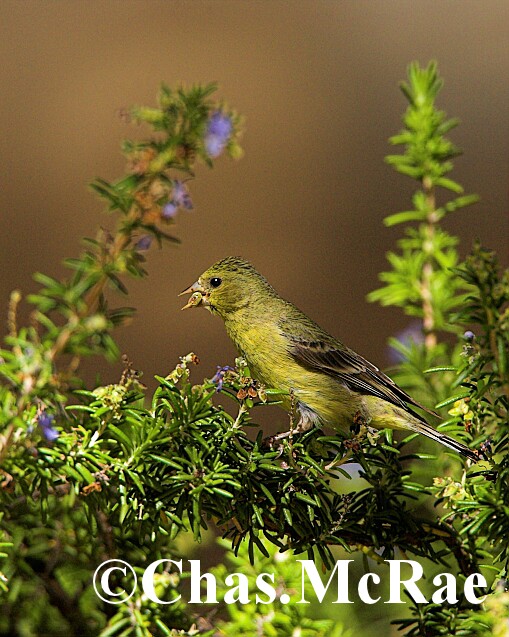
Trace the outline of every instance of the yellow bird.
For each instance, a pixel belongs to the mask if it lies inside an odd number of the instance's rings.
[[[475,452],[456,440],[433,429],[411,406],[436,414],[417,402],[374,365],[330,335],[291,303],[281,298],[268,282],[249,262],[237,257],[227,257],[207,269],[195,283],[181,293],[193,295],[184,308],[202,306],[223,319],[227,333],[248,365],[253,377],[268,387],[282,391],[286,393],[282,406],[288,411],[292,408],[291,395],[299,418],[294,432],[303,432],[314,426],[327,426],[339,431],[348,432],[353,423],[361,422],[377,429],[390,428],[418,432],[475,461],[479,459]]]

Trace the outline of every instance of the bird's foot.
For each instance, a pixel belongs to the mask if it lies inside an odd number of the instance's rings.
[[[369,426],[364,419],[357,421],[357,427],[355,430],[351,427],[351,432],[353,433],[352,437],[344,441],[345,447],[352,450],[357,451],[361,448],[362,442],[367,438],[371,445],[375,445],[380,435],[380,431],[377,429]]]
[[[286,438],[292,438],[293,435],[298,435],[307,432],[316,424],[317,424],[314,412],[304,407],[300,404],[298,404],[298,410],[299,418],[297,422],[295,422],[295,414],[293,410],[290,413],[290,429],[287,431],[278,433],[264,440],[269,440],[273,444]]]
[[[288,437],[291,440],[293,436],[302,434],[310,430],[316,424],[314,420],[310,419],[306,411],[301,411],[299,420],[295,423],[292,417],[290,421],[290,429],[265,438],[262,443],[263,447],[273,449],[277,444],[282,449],[281,441]]]
[[[350,427],[350,431],[355,435],[359,435],[363,426],[367,428],[368,421],[364,413],[359,409],[354,415],[352,423]]]
[[[266,437],[263,441],[263,446],[273,448],[275,444],[280,442],[286,438],[290,438],[294,435],[304,433],[310,429],[312,425],[308,425],[302,426],[302,421],[299,421],[296,426],[287,431],[278,433],[274,435]]]
[[[283,445],[282,440],[285,436],[281,434],[277,434],[275,435],[271,435],[266,437],[262,440],[261,449],[267,449],[273,451],[277,449],[279,457],[283,454],[284,449]],[[286,435],[289,432],[285,432]]]
[[[352,437],[343,441],[344,447],[347,451],[344,455],[338,454],[338,456],[326,466],[326,470],[330,470],[349,461],[355,452],[357,452],[361,449],[363,439],[368,438],[372,444],[374,439],[379,435],[379,431],[369,426],[363,412],[357,411],[354,417],[352,427],[351,426]]]

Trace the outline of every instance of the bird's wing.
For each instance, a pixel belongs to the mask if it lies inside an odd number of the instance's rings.
[[[320,340],[306,340],[287,334],[290,344],[290,353],[298,362],[306,367],[326,374],[335,378],[351,390],[363,394],[373,395],[404,409],[424,422],[422,417],[409,408],[409,404],[418,407],[437,417],[437,414],[417,402],[374,365],[352,350],[336,341],[329,343],[328,339]]]

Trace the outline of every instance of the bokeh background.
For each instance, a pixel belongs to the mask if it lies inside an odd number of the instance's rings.
[[[117,111],[133,104],[153,104],[161,80],[170,84],[218,81],[221,96],[246,117],[245,156],[239,163],[220,158],[213,172],[203,167],[190,187],[196,210],[180,213],[175,231],[183,245],[149,252],[149,279],[131,284],[128,304],[139,308],[136,320],[117,334],[121,351],[129,355],[149,386],[154,374],[166,374],[182,355],[194,350],[202,360],[195,379],[213,375],[216,365],[232,364],[235,354],[219,320],[200,310],[181,313],[177,294],[213,262],[229,254],[248,257],[282,294],[336,335],[382,367],[389,363],[386,339],[406,328],[409,320],[396,309],[384,309],[366,302],[365,295],[378,286],[377,274],[386,267],[385,255],[402,231],[383,227],[383,216],[407,208],[414,183],[392,171],[382,160],[391,150],[386,139],[400,128],[405,101],[397,88],[409,62],[436,59],[446,84],[438,103],[463,123],[450,135],[466,154],[456,160],[454,178],[481,197],[481,203],[448,219],[447,230],[461,237],[461,254],[466,255],[475,237],[499,252],[502,263],[508,265],[509,87],[509,2],[505,0],[462,1],[442,0],[250,0],[82,1],[0,1],[0,306],[6,308],[10,290],[16,287],[27,293],[37,289],[30,276],[36,269],[57,277],[63,275],[62,260],[81,251],[80,238],[112,223],[86,185],[96,176],[114,180],[126,169],[118,147],[123,138],[143,135],[143,131],[121,121]],[[95,361],[86,364],[89,377],[99,374],[104,383],[118,380],[123,366]],[[387,608],[375,608],[368,617],[373,633],[387,631]]]
[[[215,260],[231,254],[249,258],[283,295],[379,366],[388,364],[386,338],[405,328],[408,320],[398,311],[367,304],[364,296],[378,285],[377,273],[386,267],[385,255],[400,234],[400,229],[385,229],[381,219],[389,213],[407,209],[413,184],[384,164],[388,137],[399,129],[405,102],[397,87],[410,61],[436,59],[446,82],[439,105],[463,123],[450,136],[466,153],[456,161],[455,178],[482,198],[481,203],[452,217],[447,228],[461,237],[461,252],[465,255],[475,237],[498,250],[504,263],[508,262],[509,86],[509,3],[505,0],[455,2],[443,0],[270,1],[266,0],[66,1],[3,1],[0,5],[0,124],[0,257],[1,261],[0,302],[4,307],[13,286],[27,293],[37,288],[30,277],[35,269],[59,277],[63,258],[79,253],[81,236],[95,236],[97,226],[112,223],[86,185],[96,176],[114,180],[126,168],[118,147],[121,139],[144,133],[120,120],[117,110],[135,104],[153,104],[159,83],[220,82],[220,96],[246,116],[245,157],[237,163],[221,158],[212,172],[203,166],[191,187],[195,211],[181,213],[175,230],[183,245],[149,252],[149,280],[131,283],[129,304],[140,308],[136,320],[119,333],[120,347],[144,373],[145,382],[172,369],[179,356],[193,350],[203,361],[196,374],[210,377],[217,365],[231,363],[235,355],[219,321],[202,311],[179,312],[183,301],[175,296]],[[122,365],[93,364],[89,371],[111,382],[119,377]]]

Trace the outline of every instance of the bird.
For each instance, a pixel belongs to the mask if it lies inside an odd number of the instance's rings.
[[[204,307],[223,320],[226,331],[239,353],[246,361],[252,377],[267,387],[282,392],[281,406],[289,412],[295,411],[297,421],[291,433],[302,433],[314,427],[329,427],[336,431],[347,433],[357,422],[376,429],[409,430],[423,435],[457,452],[475,462],[479,460],[477,453],[458,441],[436,430],[413,408],[418,408],[436,417],[436,413],[419,403],[377,367],[327,332],[294,305],[280,296],[264,276],[259,273],[250,262],[239,257],[229,257],[222,259],[210,267],[190,286],[179,294],[191,294],[189,301],[182,309],[193,307]]]

